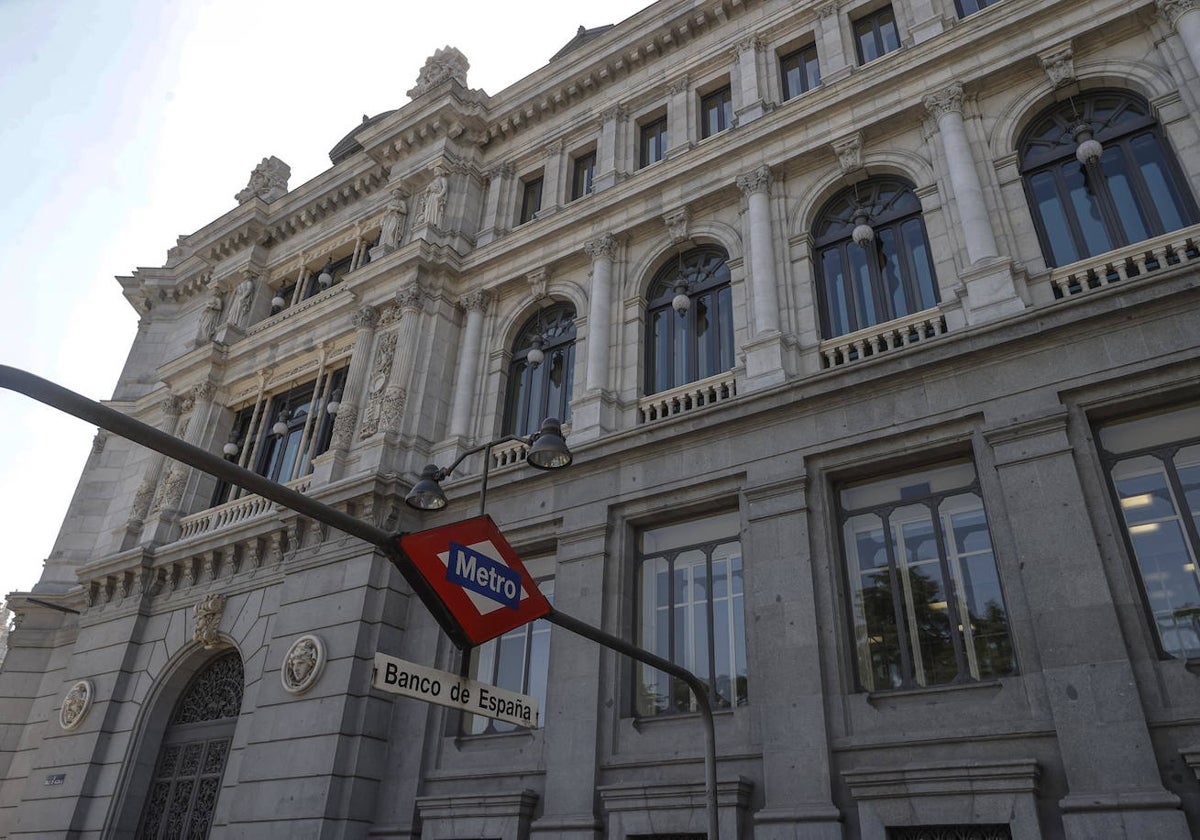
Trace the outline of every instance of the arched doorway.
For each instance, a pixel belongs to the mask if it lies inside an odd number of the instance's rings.
[[[136,837],[140,840],[159,840],[163,838],[185,838],[203,840],[209,836],[221,783],[242,701],[244,682],[243,664],[237,651],[230,651],[219,656],[194,675],[174,707],[161,744]]]

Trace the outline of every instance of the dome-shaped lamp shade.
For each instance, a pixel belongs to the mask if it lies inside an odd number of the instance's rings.
[[[336,416],[340,410],[341,406],[341,391],[336,389],[331,396],[326,408],[327,413],[331,415]]]
[[[237,455],[240,450],[238,443],[233,440],[224,443],[223,450],[224,455],[231,458]]]
[[[1072,128],[1077,145],[1075,155],[1080,164],[1085,166],[1090,163],[1094,163],[1099,160],[1103,152],[1103,147],[1101,143],[1094,139],[1091,126],[1086,123],[1080,123]]]
[[[318,283],[322,289],[327,289],[333,284],[333,277],[331,272],[332,262],[328,261],[321,271],[318,276]]]
[[[531,446],[527,456],[527,463],[536,468],[546,470],[558,469],[571,465],[573,458],[564,440],[559,419],[547,418],[543,423]]]
[[[687,290],[685,285],[681,283],[674,286],[675,295],[672,300],[671,306],[680,316],[684,316],[690,308],[691,300],[686,292]]]
[[[271,430],[272,434],[281,437],[288,433],[288,428],[287,421],[291,412],[284,410],[279,416],[277,420],[273,425]]]
[[[533,339],[531,348],[527,351],[526,358],[527,362],[532,368],[536,368],[544,362],[545,354],[542,349],[543,341],[539,335]]]
[[[447,499],[440,486],[441,472],[435,465],[430,464],[423,469],[421,477],[405,497],[405,503],[416,510],[440,510],[448,504]]]
[[[856,224],[852,232],[852,240],[857,244],[865,248],[873,241],[875,236],[873,228],[868,223],[868,217],[866,213],[861,212],[855,215],[854,220]]]

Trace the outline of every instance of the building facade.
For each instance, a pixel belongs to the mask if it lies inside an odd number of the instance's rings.
[[[722,839],[906,840],[910,838],[1189,838],[1200,830],[1200,10],[1192,1],[914,0],[661,0],[617,26],[581,31],[544,67],[494,96],[467,86],[467,59],[450,47],[428,59],[406,105],[364,121],[333,148],[329,170],[293,189],[283,161],[264,158],[233,209],[119,282],[142,321],[111,406],[387,530],[416,531],[472,516],[486,474],[488,510],[557,608],[686,666],[708,683],[715,706]],[[9,599],[18,619],[0,679],[0,836],[663,840],[704,834],[703,742],[694,698],[676,681],[540,621],[460,655],[387,559],[367,544],[101,431],[40,584]],[[542,723],[529,729],[385,693],[370,687],[376,651],[542,698]],[[420,514],[403,503],[422,470],[502,436],[528,437],[548,415],[564,420],[575,463],[551,474],[529,469],[522,439],[471,456],[444,482],[450,506]]]

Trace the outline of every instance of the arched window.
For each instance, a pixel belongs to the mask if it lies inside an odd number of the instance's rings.
[[[514,343],[508,381],[508,392],[503,426],[505,434],[527,435],[537,431],[546,417],[554,417],[565,423],[570,420],[570,401],[572,392],[575,349],[575,309],[571,303],[557,303],[540,311],[523,326]]]
[[[1020,166],[1043,254],[1049,266],[1061,266],[1193,224],[1197,219],[1197,209],[1158,123],[1145,101],[1127,91],[1103,90],[1057,103],[1039,114],[1027,128],[1019,144]]]
[[[726,251],[716,246],[702,246],[683,253],[676,259],[669,260],[656,274],[647,291],[647,320],[645,388],[647,394],[653,394],[732,369],[734,362],[733,320],[729,270]]]
[[[831,338],[931,308],[939,302],[939,294],[920,204],[910,184],[895,178],[877,178],[838,193],[818,214],[813,233],[823,337]]]
[[[237,718],[241,707],[244,683],[243,664],[237,651],[231,651],[216,658],[193,677],[174,708],[159,751],[137,835],[137,840],[184,837],[202,840],[208,837]]]

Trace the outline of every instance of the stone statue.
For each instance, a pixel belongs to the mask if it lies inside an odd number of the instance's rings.
[[[305,635],[296,640],[287,652],[281,672],[281,679],[284,689],[290,693],[297,694],[304,692],[313,685],[319,676],[325,661],[324,645],[318,637],[313,635]]]
[[[442,223],[448,187],[447,171],[439,166],[435,171],[435,176],[427,188],[425,193],[420,220],[434,227],[440,227]]]
[[[60,712],[60,725],[62,729],[69,731],[74,729],[81,724],[91,704],[93,694],[91,682],[87,680],[80,680],[73,685],[64,699]]]
[[[256,197],[268,203],[286,194],[288,190],[287,183],[290,176],[290,167],[277,157],[272,156],[263,160],[252,172],[247,186],[236,194],[235,199],[240,203],[244,203]]]
[[[215,647],[219,644],[219,627],[225,603],[225,596],[217,593],[210,593],[194,606],[195,627],[194,632],[194,640],[200,643],[207,649]]]
[[[201,314],[197,336],[197,343],[203,344],[213,339],[220,320],[223,304],[220,295],[214,294],[207,301]]]
[[[429,57],[420,71],[415,87],[407,92],[408,96],[414,98],[425,93],[448,79],[455,79],[465,87],[469,64],[464,54],[454,47],[447,47],[435,50],[434,55]]]
[[[379,243],[386,253],[399,247],[404,233],[404,229],[408,211],[401,189],[394,189],[387,206],[387,212],[382,222],[380,239]]]
[[[251,308],[253,303],[255,290],[254,275],[248,275],[234,290],[229,309],[228,322],[234,326],[244,329],[248,324]]]

